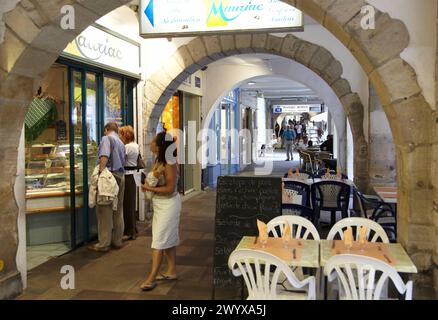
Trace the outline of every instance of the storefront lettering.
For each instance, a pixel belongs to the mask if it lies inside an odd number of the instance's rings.
[[[217,7],[217,3],[213,0],[211,9],[208,16],[207,21],[208,26],[220,26],[227,25],[227,23],[236,20],[242,13],[254,11],[263,11],[264,7],[264,4],[255,5],[250,2],[246,5],[226,5],[225,8],[222,0]],[[225,14],[228,13],[238,13],[234,17],[230,17]]]
[[[74,40],[80,53],[85,57],[92,60],[99,60],[102,56],[106,56],[120,60],[122,60],[123,56],[122,51],[116,48],[110,46],[108,38],[105,39],[105,42],[94,42],[90,39],[83,35],[81,35]]]

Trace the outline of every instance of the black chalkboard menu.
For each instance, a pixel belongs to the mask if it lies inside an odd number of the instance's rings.
[[[272,219],[282,214],[281,206],[282,200],[282,182],[281,178],[264,177],[235,177],[227,176],[218,178],[216,206],[215,229],[215,240],[213,272],[213,284],[214,290],[217,288],[240,288],[241,284],[240,279],[234,277],[228,267],[228,261],[229,257],[244,236],[258,236],[257,219],[267,223]]]

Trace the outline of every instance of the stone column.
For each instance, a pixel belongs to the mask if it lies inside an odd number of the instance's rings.
[[[396,185],[397,181],[396,170],[396,158],[395,147],[389,122],[374,88],[370,83],[369,108],[368,109],[369,115],[369,177],[370,185]]]
[[[333,134],[332,125],[332,116],[330,112],[328,112],[327,121],[327,131],[328,135],[329,135]]]
[[[433,177],[432,183],[434,187],[434,196],[433,209],[435,232],[435,248],[433,256],[434,284],[435,291],[438,295],[438,230],[438,146],[436,143],[433,148],[433,154],[432,173]],[[436,91],[435,89],[436,109],[437,110],[438,106],[438,5],[437,7],[437,18],[436,23],[437,27],[436,40],[437,45],[436,52],[436,64],[435,83]],[[435,110],[435,119],[436,119],[433,133],[435,138],[434,141],[438,141],[438,130],[437,126],[438,122],[438,114]]]

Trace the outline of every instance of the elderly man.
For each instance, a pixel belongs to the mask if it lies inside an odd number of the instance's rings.
[[[123,244],[122,239],[124,230],[123,209],[124,183],[125,147],[118,134],[118,125],[115,123],[107,123],[104,128],[104,136],[99,146],[97,164],[99,167],[99,174],[106,168],[111,172],[116,180],[119,187],[117,209],[115,212],[112,205],[96,205],[96,211],[98,226],[98,238],[99,242],[95,245],[88,247],[89,250],[101,252],[105,252],[109,251],[111,246],[116,249],[122,248]]]

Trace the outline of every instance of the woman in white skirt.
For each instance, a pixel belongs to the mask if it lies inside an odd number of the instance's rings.
[[[178,171],[176,161],[176,149],[173,138],[168,134],[161,132],[154,140],[151,144],[150,149],[156,156],[155,169],[161,166],[165,170],[156,170],[162,172],[157,187],[152,187],[146,182],[141,189],[145,192],[150,191],[154,193],[152,200],[153,207],[152,236],[152,268],[147,278],[140,287],[144,291],[149,291],[154,289],[157,285],[157,280],[177,280],[175,259],[176,261],[176,248],[179,244],[179,230],[181,206],[181,199],[177,189]],[[160,274],[159,272],[164,254],[167,261],[167,272]],[[171,147],[175,150],[172,154]]]

